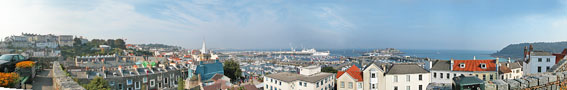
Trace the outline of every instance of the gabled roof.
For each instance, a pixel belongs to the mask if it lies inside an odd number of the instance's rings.
[[[506,66],[506,64],[509,64],[508,68],[511,69],[513,69],[522,68],[521,63],[522,62],[500,62],[500,66]]]
[[[428,71],[416,64],[393,64],[391,67],[387,68],[387,72],[384,73],[386,74],[410,74],[425,73],[429,73]]]
[[[453,69],[453,71],[496,71],[496,60],[454,60]],[[481,64],[486,64],[486,68],[485,69],[481,68]],[[462,69],[459,65],[461,64],[465,64],[465,67],[463,68]]]
[[[215,74],[224,74],[223,66],[221,62],[216,61],[208,64],[201,64],[197,66],[195,73],[197,74],[201,74],[201,80],[204,81],[211,79]]]
[[[451,67],[450,61],[444,60],[435,60],[437,61],[433,61],[433,64],[431,70],[440,70],[445,71],[449,71],[451,70],[450,66]]]
[[[336,78],[338,78],[343,75],[345,74],[343,73],[348,73],[348,75],[355,79],[357,79],[359,81],[363,81],[362,73],[359,68],[355,65],[352,65],[350,68],[345,71],[338,71]]]
[[[315,83],[316,82],[324,79],[335,74],[331,73],[321,72],[315,74],[309,75],[303,75],[295,73],[285,72],[281,72],[274,74],[266,75],[266,77],[277,79],[286,82],[290,82],[298,80],[309,82]]]
[[[498,68],[500,69],[498,70],[500,74],[507,73],[513,72],[512,71],[512,70],[504,65],[502,65]]]

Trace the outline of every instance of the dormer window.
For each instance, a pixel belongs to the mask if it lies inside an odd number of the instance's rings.
[[[459,66],[461,68],[465,68],[465,64],[464,63],[460,63]]]
[[[480,66],[482,69],[486,69],[486,64],[485,63],[481,63]]]

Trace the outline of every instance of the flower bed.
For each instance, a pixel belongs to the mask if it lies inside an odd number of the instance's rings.
[[[19,83],[18,81],[19,77],[19,75],[13,72],[11,73],[0,73],[0,87],[13,87]]]
[[[35,64],[35,62],[31,61],[23,61],[21,62],[20,62],[16,64],[16,68],[30,68],[34,66]]]

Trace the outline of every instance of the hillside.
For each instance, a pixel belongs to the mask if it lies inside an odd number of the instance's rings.
[[[523,55],[523,51],[525,46],[529,46],[531,43],[534,47],[533,46],[534,50],[539,51],[549,51],[555,53],[559,53],[565,48],[567,48],[567,41],[562,41],[564,42],[544,42],[528,43],[512,44],[507,46],[501,50],[495,53],[491,54],[492,56],[505,57],[512,57],[521,58]]]

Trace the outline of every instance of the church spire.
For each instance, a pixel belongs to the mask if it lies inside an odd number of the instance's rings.
[[[206,49],[206,44],[204,39],[203,41],[201,51],[201,53],[208,53]]]

